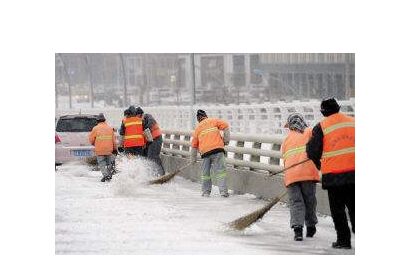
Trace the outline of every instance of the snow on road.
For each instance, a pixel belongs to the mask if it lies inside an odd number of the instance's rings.
[[[91,171],[89,167],[82,164],[69,164],[59,167],[56,173],[55,249],[56,254],[223,254],[355,254],[355,250],[338,250],[330,248],[331,242],[335,240],[335,232],[331,218],[319,216],[318,231],[314,238],[306,238],[301,242],[293,242],[293,233],[289,227],[289,211],[285,204],[278,204],[259,222],[242,232],[237,232],[227,229],[226,223],[263,206],[267,202],[257,199],[252,195],[234,195],[227,198],[220,198],[217,189],[213,189],[211,198],[200,197],[200,185],[179,177],[164,185],[148,185],[144,183],[146,179],[152,178],[150,167],[139,160],[123,160],[119,165],[120,173],[115,176],[111,182],[105,184],[100,182],[101,175],[99,171]],[[351,243],[354,248],[354,235]]]

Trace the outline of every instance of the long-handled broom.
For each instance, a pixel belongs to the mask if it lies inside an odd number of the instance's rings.
[[[192,162],[181,167],[175,171],[171,173],[167,174],[153,180],[149,181],[149,184],[162,184],[167,182],[173,178],[176,175],[185,169],[193,164]]]
[[[287,194],[287,190],[286,190],[277,196],[270,202],[263,207],[251,213],[241,217],[233,221],[228,224],[231,228],[238,230],[243,230],[251,225],[260,219],[276,204]],[[277,172],[271,174],[270,173],[268,177],[281,173],[289,169],[299,165],[306,162],[310,160],[311,159],[305,159],[305,160],[290,166]]]

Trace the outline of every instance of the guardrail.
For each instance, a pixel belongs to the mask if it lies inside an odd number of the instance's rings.
[[[309,100],[307,101],[279,102],[271,103],[267,102],[259,104],[223,105],[197,105],[192,108],[189,106],[171,106],[143,107],[144,111],[153,115],[158,122],[162,129],[169,129],[192,130],[192,121],[194,120],[196,109],[203,109],[208,113],[209,117],[214,117],[224,119],[230,124],[231,133],[242,133],[280,135],[284,134],[283,126],[289,114],[296,112],[302,113],[307,123],[312,126],[322,119],[320,111],[320,101],[316,100]],[[56,109],[56,116],[67,114],[76,114],[80,112],[88,114],[93,114],[104,113],[109,124],[116,128],[120,127],[124,108],[107,108],[83,109]],[[349,100],[339,101],[343,113],[354,116],[355,102],[353,98]]]
[[[263,171],[276,172],[283,169],[281,158],[280,148],[283,141],[284,137],[280,135],[258,135],[232,134],[231,133],[229,145],[224,147],[227,153],[226,163],[234,168],[247,169],[254,171]],[[167,155],[178,156],[186,158],[190,156],[191,139],[192,131],[163,130],[163,141],[162,152]]]

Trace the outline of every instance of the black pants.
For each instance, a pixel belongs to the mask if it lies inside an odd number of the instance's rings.
[[[128,154],[139,156],[144,156],[144,151],[142,147],[125,147],[124,150],[125,154],[130,155]]]
[[[337,241],[342,242],[350,243],[351,237],[350,231],[346,214],[345,207],[347,208],[351,223],[352,227],[352,232],[356,233],[355,232],[355,184],[347,184],[347,185],[336,187],[332,187],[328,188],[328,194],[330,209],[332,217],[335,227],[337,234]]]
[[[158,168],[158,174],[160,175],[164,175],[165,173],[160,156],[161,149],[163,140],[161,135],[152,142],[148,144],[146,151],[146,153],[147,157],[155,163],[157,163],[156,164]]]

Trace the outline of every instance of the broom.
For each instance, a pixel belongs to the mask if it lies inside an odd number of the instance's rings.
[[[189,163],[185,165],[173,172],[162,176],[160,177],[150,181],[149,184],[162,184],[167,182],[173,178],[176,175],[180,172],[187,168],[188,167],[192,165],[192,163]]]
[[[270,202],[263,207],[251,213],[241,217],[233,221],[228,224],[231,228],[238,230],[243,230],[251,225],[260,219],[276,204],[287,194],[287,190],[286,190],[277,196]],[[268,177],[281,173],[289,169],[299,165],[306,162],[310,160],[311,159],[305,159],[305,160],[290,166],[277,172],[270,174]]]

